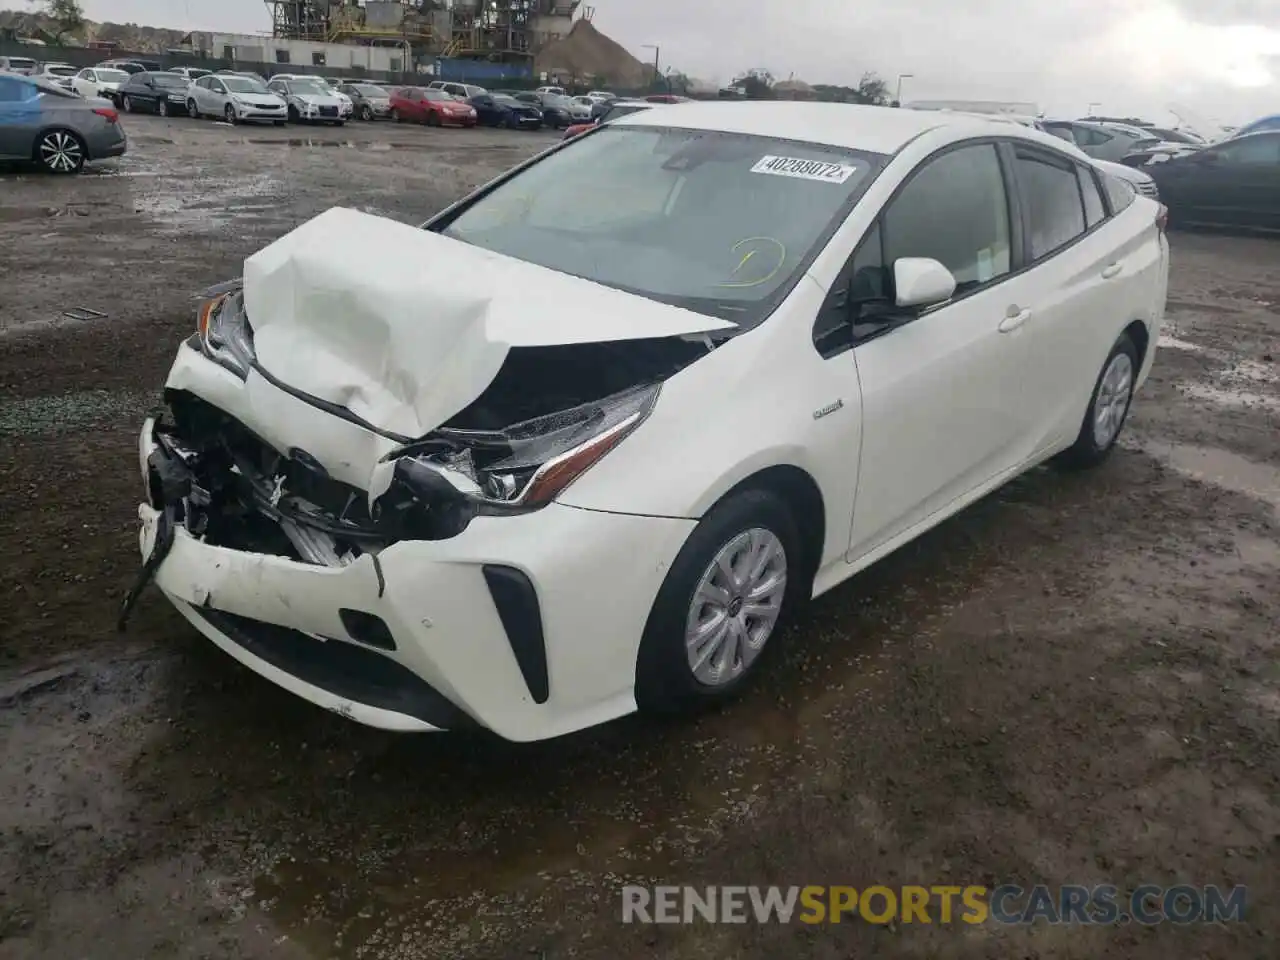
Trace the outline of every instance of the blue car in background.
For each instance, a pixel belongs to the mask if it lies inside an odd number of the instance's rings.
[[[35,161],[50,173],[67,174],[79,172],[86,162],[120,156],[126,152],[127,140],[115,106],[105,99],[85,98],[41,78],[0,73],[0,161]]]
[[[1254,121],[1235,131],[1231,134],[1231,139],[1255,133],[1271,131],[1280,131],[1280,114],[1265,117]]]

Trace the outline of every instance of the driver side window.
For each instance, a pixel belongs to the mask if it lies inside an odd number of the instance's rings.
[[[883,212],[885,265],[888,270],[897,259],[908,257],[934,258],[950,270],[956,278],[958,297],[1011,272],[1011,233],[1008,203],[997,148],[992,144],[981,144],[950,150],[919,169]]]

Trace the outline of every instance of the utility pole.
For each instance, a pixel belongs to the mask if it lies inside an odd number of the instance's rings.
[[[899,74],[897,80],[895,100],[896,105],[901,106],[901,97],[903,80],[907,79],[911,79],[915,76],[911,74]]]
[[[660,80],[662,76],[660,72],[660,45],[646,44],[642,48],[654,50],[653,71],[654,69],[654,80],[655,84]]]

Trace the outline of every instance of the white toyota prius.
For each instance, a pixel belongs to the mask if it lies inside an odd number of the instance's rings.
[[[242,278],[211,291],[165,382],[165,414],[147,421],[140,437],[142,571],[120,620],[152,579],[199,632],[243,664],[295,694],[367,725],[410,732],[482,726],[514,741],[548,738],[641,710],[683,709],[733,696],[754,674],[791,605],[824,592],[1037,463],[1097,464],[1109,454],[1152,362],[1166,297],[1169,258],[1162,209],[1037,131],[958,115],[829,104],[723,102],[670,105],[622,118],[538,155],[417,227],[338,207],[320,215],[245,260]]]

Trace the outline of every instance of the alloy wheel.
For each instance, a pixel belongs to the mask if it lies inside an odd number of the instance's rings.
[[[84,148],[76,136],[64,131],[54,131],[45,135],[41,140],[38,148],[39,158],[46,168],[55,173],[74,173],[83,166],[85,159]]]
[[[1095,403],[1093,429],[1094,444],[1100,449],[1105,449],[1113,443],[1121,428],[1130,404],[1133,380],[1133,363],[1128,354],[1121,351],[1113,357],[1101,379]]]
[[[695,590],[686,621],[685,640],[689,667],[695,679],[704,686],[719,687],[733,682],[747,670],[760,654],[778,622],[787,586],[787,558],[785,548],[776,534],[766,528],[754,527],[736,536],[721,548],[703,574]]]

